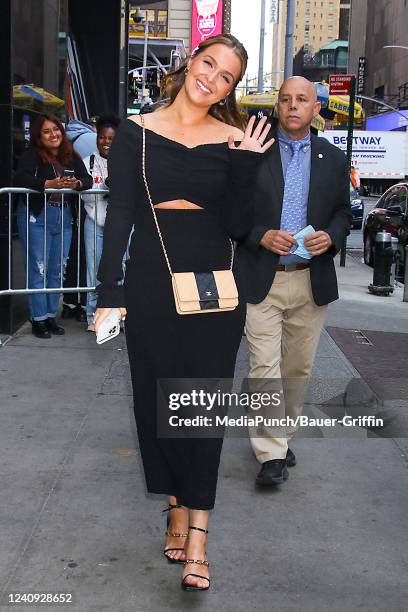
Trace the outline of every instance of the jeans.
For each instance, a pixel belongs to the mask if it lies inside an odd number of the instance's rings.
[[[87,286],[90,287],[99,284],[95,277],[95,270],[98,271],[103,245],[104,227],[102,226],[96,225],[96,246],[95,243],[95,222],[87,215],[85,219],[84,228],[84,234],[86,257],[87,279]],[[88,290],[86,308],[88,325],[92,323],[94,313],[96,309],[97,299],[97,292]],[[96,247],[96,254],[95,251],[95,245]]]
[[[45,227],[45,206],[37,217],[28,211],[28,271],[28,288],[34,289],[62,287],[61,270],[61,237],[62,241],[63,273],[65,271],[72,235],[72,214],[69,206],[62,208],[52,206],[48,203],[46,207],[47,217],[47,227]],[[33,321],[40,321],[55,317],[58,309],[61,293],[42,293],[28,294],[30,316]],[[19,236],[23,250],[25,263],[27,259],[27,227],[26,204],[20,203],[17,215],[17,220]],[[62,237],[62,218],[64,225]]]
[[[96,286],[100,284],[95,277],[94,270],[98,271],[103,248],[104,227],[96,224],[96,258],[95,255],[95,221],[87,215],[85,219],[84,228],[84,235],[86,256],[87,278],[87,287]],[[87,309],[86,307],[88,325],[93,322],[93,318],[97,305],[97,300],[98,296],[97,291],[88,291],[87,296]],[[126,261],[129,257],[129,246],[131,237],[130,235],[127,248],[122,260],[123,278],[118,284],[123,285],[126,268]],[[95,265],[94,263],[95,256]]]
[[[71,243],[66,271],[64,277],[64,288],[71,287],[86,287],[86,260],[84,236],[84,222],[87,216],[84,210],[81,211],[81,218],[80,227],[78,224],[78,209],[73,212],[73,230]],[[85,311],[86,306],[87,294],[84,292],[68,292],[64,291],[63,296],[63,304],[71,305],[73,307],[78,306],[82,306]],[[78,276],[78,237],[79,239],[79,279]]]

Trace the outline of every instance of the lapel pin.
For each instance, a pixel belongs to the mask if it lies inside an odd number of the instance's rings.
[[[318,158],[322,159],[323,158],[323,154],[319,153],[318,156]]]

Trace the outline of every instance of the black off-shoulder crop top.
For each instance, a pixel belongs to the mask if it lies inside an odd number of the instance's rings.
[[[220,223],[231,238],[240,239],[251,230],[253,223],[253,210],[251,194],[262,154],[244,150],[231,150],[227,142],[202,144],[195,147],[188,147],[146,128],[146,175],[154,206],[162,202],[182,199],[193,203],[218,216]],[[123,289],[118,283],[122,277],[122,261],[132,226],[137,224],[148,215],[152,215],[143,180],[142,169],[142,127],[129,119],[122,122],[112,144],[108,160],[108,171],[110,190],[104,233],[103,251],[98,272],[98,307],[116,307],[125,305]]]

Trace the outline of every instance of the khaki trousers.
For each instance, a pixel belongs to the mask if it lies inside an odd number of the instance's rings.
[[[304,398],[318,343],[328,306],[317,306],[312,297],[309,268],[292,272],[278,271],[267,296],[260,304],[247,304],[246,334],[249,346],[250,356],[249,389],[266,391],[268,384],[276,390],[278,382],[282,381],[280,387],[284,393],[284,401],[279,407],[268,409],[268,416],[295,418],[302,413]],[[290,438],[295,434],[296,428],[292,426],[281,428],[262,426],[250,427],[249,432],[253,450],[258,461],[262,463],[269,460],[285,458]]]

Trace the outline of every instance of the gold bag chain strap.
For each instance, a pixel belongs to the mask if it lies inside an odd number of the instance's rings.
[[[146,172],[146,133],[144,119],[142,113],[140,116],[142,128],[142,171],[144,184],[151,208],[159,237],[170,276],[173,276],[173,272],[171,266],[167,252],[161,232],[156,213],[152,200],[150,192],[147,181]],[[234,255],[234,249],[233,244],[231,239],[229,238],[231,246],[231,252],[230,271],[233,267]]]

